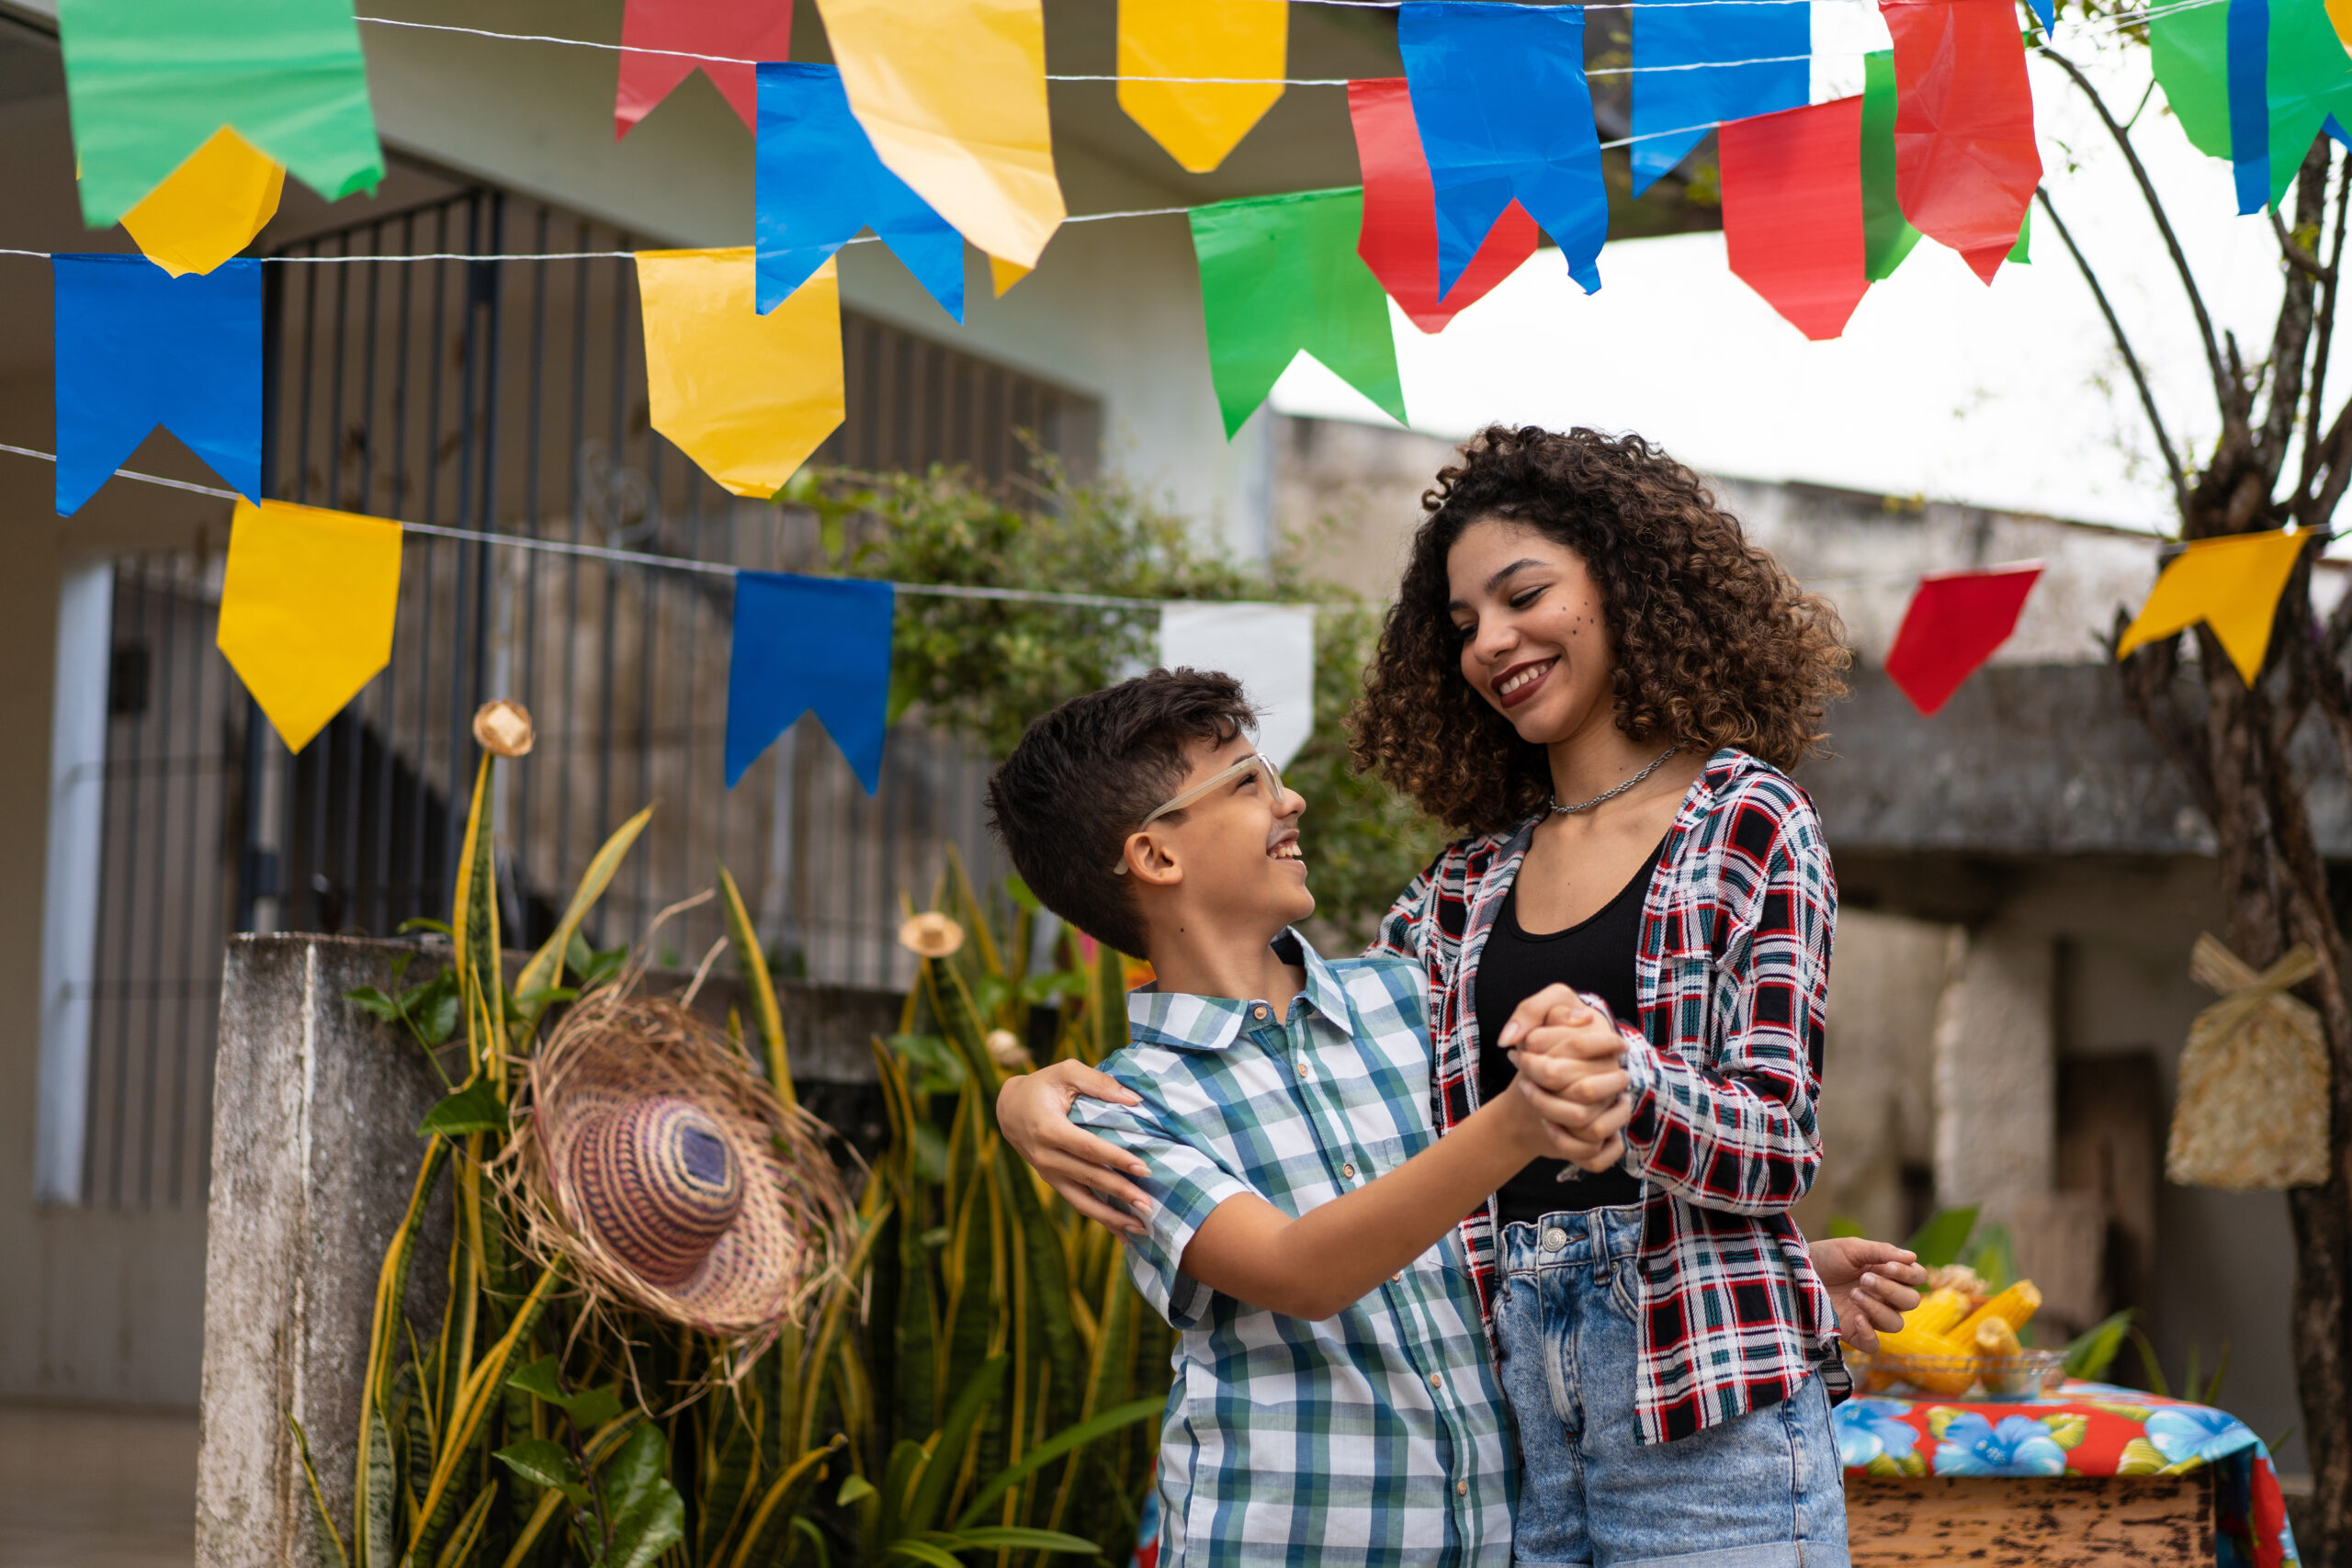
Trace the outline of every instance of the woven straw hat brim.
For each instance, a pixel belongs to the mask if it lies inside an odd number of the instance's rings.
[[[786,1317],[831,1268],[833,1232],[847,1203],[832,1167],[807,1126],[775,1101],[731,1043],[684,1009],[662,1002],[585,998],[532,1064],[530,1106],[521,1137],[526,1186],[537,1200],[538,1240],[571,1259],[585,1282],[654,1315],[721,1338],[762,1335]],[[659,1095],[685,1100],[710,1116],[742,1176],[741,1209],[692,1274],[673,1285],[650,1281],[602,1240],[574,1181],[574,1145],[597,1124],[638,1100]]]

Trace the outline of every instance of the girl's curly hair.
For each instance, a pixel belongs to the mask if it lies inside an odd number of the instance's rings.
[[[1432,817],[1468,833],[1493,831],[1520,822],[1550,800],[1552,784],[1544,749],[1525,740],[1461,675],[1460,637],[1449,616],[1448,550],[1473,522],[1506,518],[1539,532],[1585,560],[1600,590],[1616,662],[1613,683],[1618,727],[1637,743],[1663,738],[1703,752],[1736,745],[1784,770],[1821,748],[1826,705],[1847,692],[1839,673],[1849,662],[1840,621],[1829,603],[1807,592],[1716,503],[1697,475],[1638,436],[1492,425],[1472,439],[1423,497],[1425,514],[1352,722],[1351,751],[1358,769],[1375,771]]]

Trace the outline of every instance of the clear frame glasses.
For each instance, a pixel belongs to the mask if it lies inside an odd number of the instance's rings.
[[[1271,800],[1279,800],[1284,789],[1278,768],[1271,760],[1254,750],[1209,778],[1163,802],[1144,818],[1133,831],[1139,831],[1166,816],[1194,804],[1225,784],[1255,769]],[[1126,874],[1127,867],[1124,856],[1111,869],[1114,874]]]

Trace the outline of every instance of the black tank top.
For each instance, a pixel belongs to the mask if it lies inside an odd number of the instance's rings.
[[[1526,932],[1517,919],[1515,886],[1507,897],[1482,953],[1473,995],[1480,1043],[1479,1069],[1482,1103],[1507,1090],[1517,1069],[1506,1054],[1492,1044],[1520,1002],[1555,981],[1602,998],[1621,1022],[1638,1026],[1640,1017],[1635,971],[1643,907],[1653,871],[1663,850],[1663,840],[1627,885],[1600,911],[1567,930],[1538,935]],[[1577,1168],[1565,1161],[1539,1157],[1504,1185],[1498,1192],[1501,1223],[1533,1222],[1548,1213],[1631,1204],[1642,1199],[1642,1182],[1623,1169],[1559,1177]]]

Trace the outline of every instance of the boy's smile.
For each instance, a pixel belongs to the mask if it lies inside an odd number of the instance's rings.
[[[1272,764],[1246,765],[1256,755],[1249,735],[1238,733],[1221,744],[1198,743],[1186,747],[1187,773],[1170,794],[1171,800],[1210,783],[1208,794],[1142,829],[1130,842],[1130,857],[1144,863],[1143,880],[1166,886],[1171,871],[1187,915],[1223,928],[1264,928],[1267,938],[1314,912],[1299,829],[1306,803],[1296,792],[1282,786]]]

